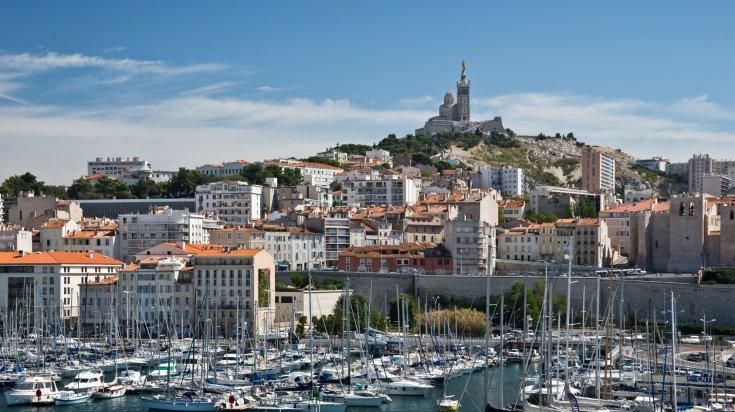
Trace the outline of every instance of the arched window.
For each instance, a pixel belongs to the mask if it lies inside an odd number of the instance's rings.
[[[679,215],[684,217],[685,207],[683,202],[680,202],[679,207]]]
[[[730,220],[731,220],[735,219],[735,211],[731,210],[730,209],[729,216]]]
[[[689,205],[689,216],[694,216],[695,209],[694,202],[690,202]]]

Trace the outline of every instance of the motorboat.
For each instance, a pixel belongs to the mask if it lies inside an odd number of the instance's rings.
[[[166,361],[159,363],[157,367],[149,372],[147,376],[148,380],[164,379],[178,375],[179,371],[176,366],[176,363],[172,361]]]
[[[55,399],[55,405],[59,406],[79,404],[84,403],[90,400],[92,395],[90,392],[83,392],[65,391],[58,395]]]
[[[56,398],[64,392],[58,390],[56,385],[51,375],[30,375],[17,379],[14,389],[4,392],[5,399],[8,406],[27,404],[42,405],[53,404]]]
[[[125,370],[119,372],[118,377],[118,382],[125,385],[132,386],[136,386],[140,385],[145,382],[145,378],[139,371],[135,370]]]
[[[433,390],[433,386],[426,383],[414,380],[400,378],[385,382],[381,382],[380,386],[383,388],[384,392],[389,395],[412,396],[426,396]]]
[[[92,397],[95,399],[112,399],[122,397],[126,394],[126,386],[118,383],[114,383],[103,387],[92,393]]]
[[[460,407],[460,402],[452,395],[445,395],[437,400],[437,412],[458,412]]]
[[[343,403],[351,407],[378,407],[384,403],[384,399],[380,394],[367,390],[358,390],[354,391],[348,390],[343,391],[324,391],[322,395],[325,400],[339,403]]]
[[[103,387],[105,385],[103,379],[103,372],[100,370],[94,370],[90,371],[85,371],[78,373],[75,377],[73,382],[67,384],[64,388],[67,390],[72,390],[78,392],[85,392]]]

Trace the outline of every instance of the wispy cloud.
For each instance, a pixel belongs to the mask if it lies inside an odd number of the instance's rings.
[[[267,93],[281,92],[291,90],[293,89],[289,87],[277,87],[265,85],[256,88],[257,91]]]
[[[59,69],[82,68],[95,68],[135,74],[179,75],[193,73],[210,72],[222,69],[221,65],[211,63],[179,66],[172,66],[162,61],[138,60],[126,58],[122,59],[113,59],[96,56],[90,56],[79,53],[71,54],[63,54],[52,52],[44,54],[21,53],[17,54],[0,54],[0,70],[27,73],[43,72]]]
[[[215,83],[200,87],[185,91],[181,93],[184,96],[203,96],[221,93],[231,89],[235,87],[244,83],[245,82],[226,81],[222,82]]]
[[[116,53],[121,52],[126,50],[126,47],[118,46],[116,47],[110,47],[103,50],[103,53]]]

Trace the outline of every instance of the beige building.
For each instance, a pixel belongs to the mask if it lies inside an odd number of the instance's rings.
[[[599,267],[608,266],[612,258],[612,252],[606,224],[603,219],[559,219],[555,224],[556,228],[555,251],[554,258],[555,262],[564,262],[569,252],[568,246],[571,239],[572,264]]]
[[[582,151],[581,167],[582,171],[582,189],[592,192],[615,192],[615,169],[616,167],[614,158],[604,153],[600,149],[586,146]]]
[[[445,229],[445,236],[444,245],[449,251],[453,259],[453,267],[454,273],[461,275],[469,275],[482,276],[486,274],[489,268],[490,259],[491,245],[495,246],[495,230],[486,222],[478,220],[471,220],[458,218],[447,222]]]
[[[36,230],[40,229],[45,222],[51,219],[55,219],[72,220],[78,222],[82,220],[83,213],[78,203],[67,200],[60,200],[54,197],[43,196],[37,197],[30,193],[26,193],[17,198],[17,203],[10,208],[8,222],[15,224],[31,229]]]
[[[611,247],[621,255],[629,257],[632,251],[631,236],[631,225],[630,218],[633,213],[641,212],[646,210],[660,212],[668,210],[668,202],[661,202],[655,198],[649,198],[635,203],[620,205],[606,210],[599,213],[599,217],[607,224],[608,234],[610,238]]]
[[[262,249],[232,249],[215,245],[210,245],[195,253],[193,257],[194,274],[193,279],[194,287],[197,291],[195,302],[197,310],[201,311],[208,307],[210,316],[218,316],[220,331],[224,337],[237,328],[237,319],[243,322],[240,327],[246,324],[251,337],[267,333],[274,327],[275,305],[275,264],[272,255]],[[235,313],[239,307],[240,313]]]
[[[497,234],[497,258],[502,259],[528,261],[540,261],[540,225],[531,225],[527,227],[520,227],[508,230]]]

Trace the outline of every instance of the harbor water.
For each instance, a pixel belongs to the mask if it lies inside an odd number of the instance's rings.
[[[130,394],[121,398],[109,400],[94,400],[78,405],[38,407],[32,406],[21,406],[7,407],[3,398],[0,402],[0,410],[5,411],[23,412],[56,411],[79,412],[100,412],[109,411],[132,412],[142,412],[146,410],[138,394]],[[483,392],[483,371],[476,371],[470,375],[466,375],[452,380],[447,384],[446,393],[455,395],[459,400],[461,396],[461,411],[475,411],[482,410]],[[348,411],[367,411],[371,410],[392,411],[416,411],[427,412],[436,410],[436,399],[444,395],[444,385],[437,385],[429,396],[423,397],[412,397],[392,396],[393,402],[379,408],[348,408]],[[517,364],[509,364],[504,369],[503,390],[505,403],[509,403],[517,398],[521,380],[521,366]],[[500,399],[499,392],[500,386],[500,368],[490,368],[491,385],[489,395],[490,400],[497,406]],[[535,371],[532,363],[530,374],[534,375]]]

